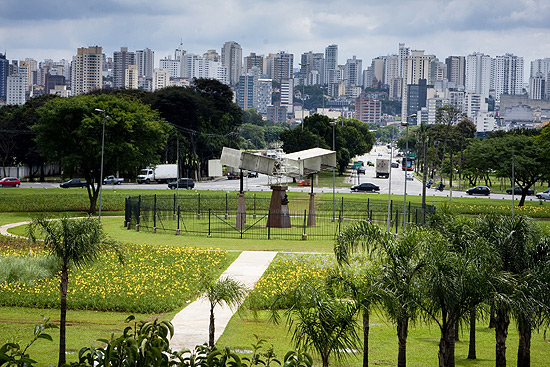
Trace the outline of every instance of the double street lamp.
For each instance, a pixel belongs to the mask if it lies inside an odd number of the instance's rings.
[[[103,114],[102,131],[102,137],[101,156],[100,177],[98,185],[99,185],[100,192],[99,203],[99,208],[98,219],[100,224],[101,224],[101,220],[102,200],[103,173],[104,159],[104,155],[105,133],[105,128],[106,120],[110,118],[107,116],[105,110],[100,109],[96,108],[95,111],[98,112],[102,112]]]

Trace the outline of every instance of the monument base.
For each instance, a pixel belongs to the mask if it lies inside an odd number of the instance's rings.
[[[270,227],[279,228],[290,228],[291,225],[288,207],[288,201],[286,192],[289,186],[273,185],[271,186],[272,192],[270,207],[270,214],[267,225]]]

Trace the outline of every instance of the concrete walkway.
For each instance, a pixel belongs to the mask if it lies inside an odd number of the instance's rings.
[[[190,304],[176,315],[172,321],[175,331],[174,335],[170,342],[170,347],[174,350],[180,350],[186,348],[193,350],[196,345],[201,345],[208,341],[210,306],[207,300],[200,298]],[[277,253],[264,251],[243,251],[240,255],[228,268],[220,277],[224,277],[228,276],[246,285],[247,287],[252,288],[262,275],[269,265]],[[235,312],[225,305],[222,307],[217,305],[214,312],[215,318],[215,341],[221,336],[234,313]]]
[[[31,222],[29,221],[23,221],[25,222],[12,223],[0,226],[0,235],[22,238],[26,238],[25,236],[21,236],[9,233],[8,230],[11,228],[17,227],[23,225],[29,224]]]

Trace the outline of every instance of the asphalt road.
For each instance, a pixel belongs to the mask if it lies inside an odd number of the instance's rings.
[[[380,187],[380,194],[389,194],[391,185],[391,194],[402,195],[405,191],[405,172],[400,168],[391,168],[391,179],[376,178],[375,167],[366,165],[367,161],[375,162],[377,158],[390,158],[389,150],[384,146],[377,146],[369,153],[357,158],[365,163],[365,174],[358,175],[354,173],[347,181],[351,184],[370,182]],[[239,191],[239,180],[229,180],[224,178],[212,181],[195,183],[195,190],[230,191]],[[244,191],[270,191],[268,176],[260,174],[258,178],[244,178]],[[141,189],[168,190],[167,184],[146,184],[124,183],[120,185],[105,185],[103,189]],[[463,191],[452,190],[452,194],[447,188],[441,192],[436,190],[432,187],[426,190],[427,197],[471,197]],[[422,180],[415,178],[407,181],[406,188],[407,195],[418,196],[422,195]],[[59,188],[59,183],[29,183],[23,182],[20,188]],[[311,188],[291,186],[288,191],[295,192],[309,192]],[[492,193],[489,197],[493,199],[511,199],[511,195]],[[323,192],[328,193],[332,192],[332,187],[314,187],[314,192]],[[350,188],[336,188],[335,193],[350,193]],[[360,192],[355,195],[378,195],[375,193],[364,193]],[[530,196],[526,200],[539,200],[534,196]],[[488,198],[485,196],[473,196],[482,200]],[[394,156],[391,161],[398,161],[401,159]],[[517,195],[516,200],[521,199]],[[73,188],[69,190],[80,190]]]

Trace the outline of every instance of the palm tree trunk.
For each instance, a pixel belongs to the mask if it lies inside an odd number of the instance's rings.
[[[398,321],[397,325],[398,343],[398,367],[406,367],[406,345],[408,333],[408,324],[409,318],[405,318]]]
[[[214,310],[214,305],[211,305],[210,311],[210,315],[209,334],[209,346],[212,347],[214,346],[215,325]]]
[[[495,316],[495,326],[496,348],[496,367],[506,367],[506,340],[508,332],[508,327],[510,322],[509,317],[506,311],[497,308]]]
[[[518,357],[517,360],[517,367],[530,367],[530,355],[531,333],[531,329],[520,324],[518,332],[519,334]]]
[[[363,353],[363,367],[368,367],[368,354],[369,338],[370,320],[370,316],[369,312],[366,308],[363,312],[363,336],[364,340]]]
[[[444,322],[441,331],[441,336],[439,346],[439,367],[455,367],[455,360],[454,356],[455,352],[455,334],[456,322]]]
[[[60,367],[66,363],[66,322],[67,300],[68,276],[68,269],[67,264],[63,264],[61,273],[60,290],[60,299],[61,303],[60,308],[60,332],[59,349],[59,353],[58,366]]]
[[[469,348],[468,355],[467,359],[476,359],[476,329],[475,331],[476,325],[476,315],[477,313],[476,308],[475,306],[471,308],[470,313],[470,329]]]

